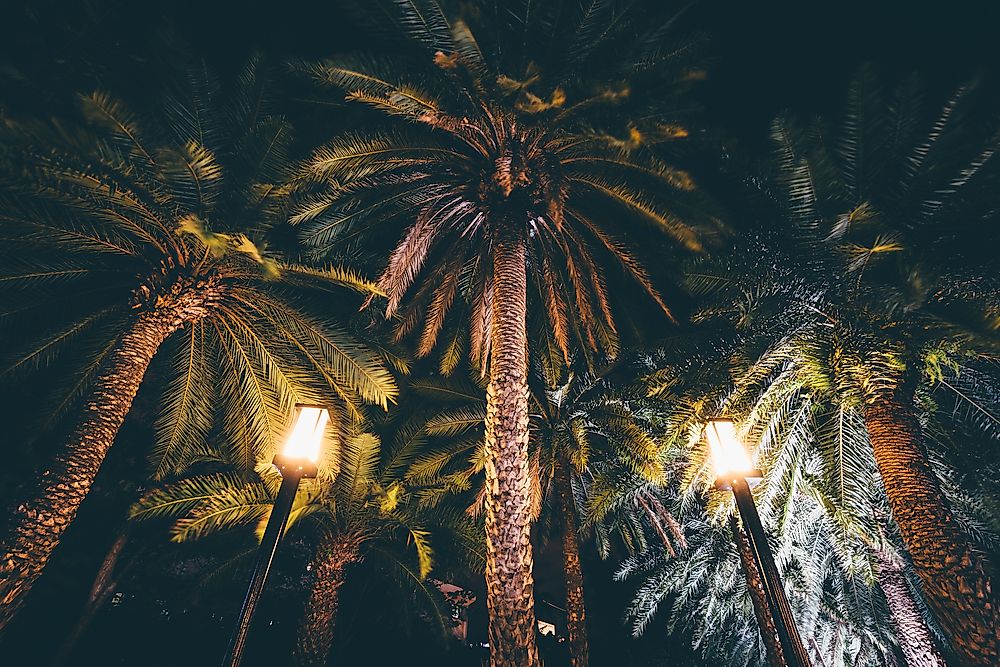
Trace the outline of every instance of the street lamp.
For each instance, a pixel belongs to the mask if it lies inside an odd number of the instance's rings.
[[[273,463],[282,475],[282,481],[265,529],[247,594],[224,663],[224,667],[236,667],[240,664],[253,614],[262,592],[268,573],[291,511],[300,479],[316,477],[318,460],[326,426],[329,419],[329,411],[321,406],[297,404],[295,408],[295,417],[292,429],[286,441],[282,452],[275,456]]]
[[[732,490],[758,570],[761,574],[768,604],[775,624],[786,662],[791,667],[810,667],[810,662],[794,622],[789,604],[753,499],[750,483],[758,483],[762,477],[760,471],[753,468],[749,457],[737,434],[734,421],[726,419],[713,419],[706,425],[704,433],[709,446],[716,477],[715,487],[724,490]]]

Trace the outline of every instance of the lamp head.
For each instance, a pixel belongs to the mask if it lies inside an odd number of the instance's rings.
[[[316,473],[326,426],[329,421],[329,411],[322,406],[297,404],[292,427],[281,452],[275,457],[274,464],[283,472],[290,468],[298,469],[304,477],[313,477]]]
[[[704,430],[705,436],[709,446],[718,488],[730,489],[732,479],[740,477],[759,481],[761,473],[753,467],[746,449],[737,434],[735,423],[729,419],[714,419],[709,421]]]

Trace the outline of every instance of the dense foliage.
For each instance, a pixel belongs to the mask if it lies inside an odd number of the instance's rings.
[[[302,45],[245,61],[199,62],[175,33],[158,35],[164,55],[140,84],[135,67],[93,45],[89,58],[25,77],[14,65],[0,73],[0,179],[0,377],[27,390],[7,390],[15,468],[39,473],[3,501],[13,509],[0,535],[0,633],[32,615],[32,597],[59,586],[62,554],[81,551],[78,525],[95,525],[87,507],[111,506],[124,520],[99,569],[94,555],[89,600],[55,660],[68,660],[114,605],[116,589],[163,586],[150,571],[234,598],[228,606],[188,592],[175,605],[228,619],[282,482],[273,460],[296,403],[321,404],[332,412],[316,477],[299,484],[275,574],[273,619],[286,624],[283,658],[306,666],[347,661],[376,618],[426,638],[455,664],[474,664],[480,643],[496,667],[623,661],[654,644],[655,664],[697,659],[713,664],[785,665],[732,492],[717,488],[703,428],[714,416],[732,417],[762,479],[753,492],[806,651],[814,665],[993,665],[1000,659],[998,579],[1000,440],[1000,237],[1000,117],[989,88],[974,80],[947,94],[862,66],[839,104],[816,119],[786,112],[771,123],[766,151],[732,140],[697,103],[712,66],[704,41],[683,25],[687,9],[654,2],[345,1],[337,12],[358,34],[344,45]],[[561,641],[546,644],[538,620],[553,621]]]

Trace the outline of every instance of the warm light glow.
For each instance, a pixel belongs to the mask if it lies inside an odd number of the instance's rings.
[[[709,422],[705,428],[705,435],[709,445],[716,477],[723,478],[733,475],[745,476],[752,472],[752,465],[748,455],[742,443],[736,433],[735,425],[731,420],[717,419]]]
[[[326,425],[329,420],[329,412],[324,408],[313,406],[297,406],[297,412],[296,419],[291,432],[287,439],[284,447],[283,456],[291,460],[307,460],[313,463],[318,462]]]

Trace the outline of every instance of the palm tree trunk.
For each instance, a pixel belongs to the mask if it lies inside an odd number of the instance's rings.
[[[296,663],[302,667],[320,667],[326,664],[333,641],[337,613],[339,606],[339,591],[345,580],[345,569],[359,559],[357,540],[328,535],[321,542],[317,550],[313,571],[314,581],[306,606],[303,621],[299,624],[296,648]]]
[[[86,604],[77,622],[71,631],[62,642],[58,651],[52,662],[53,666],[65,664],[76,646],[79,640],[100,608],[107,602],[118,580],[114,573],[121,553],[128,540],[132,524],[128,521],[120,531],[118,536],[109,549],[100,567],[92,585]]]
[[[730,517],[730,524],[747,581],[747,585],[759,630],[767,652],[768,661],[771,667],[786,667],[786,663],[774,620],[767,602],[763,583],[752,554],[749,542],[735,515]]]
[[[533,602],[533,558],[530,540],[531,518],[531,483],[528,452],[528,408],[526,313],[526,245],[523,229],[501,232],[494,245],[494,310],[491,335],[490,380],[487,389],[487,411],[485,423],[486,473],[486,502],[485,525],[487,553],[485,577],[486,582],[491,662],[492,667],[538,667],[540,663],[535,636],[536,626]]]
[[[981,555],[976,552],[969,537],[961,528],[950,509],[928,460],[919,424],[913,410],[913,380],[903,382],[893,391],[876,396],[865,408],[864,416],[874,451],[874,456],[886,490],[891,511],[924,589],[929,606],[963,664],[970,666],[1000,665],[1000,616],[998,612],[996,592]]]
[[[165,339],[184,324],[204,315],[209,301],[218,295],[214,289],[189,289],[166,298],[165,303],[137,315],[129,328],[122,334],[96,379],[82,411],[82,415],[65,450],[41,476],[38,495],[16,509],[13,534],[3,543],[0,558],[0,632],[6,627],[43,570],[90,489],[101,465],[129,410],[151,360]]]
[[[900,564],[890,552],[880,549],[875,552],[879,565],[878,581],[887,600],[897,639],[909,667],[946,667],[946,663],[938,652],[931,633],[913,597]]]
[[[564,461],[558,464],[556,474],[556,482],[563,514],[562,550],[565,576],[567,625],[570,657],[572,667],[586,667],[589,663],[589,653],[586,622],[584,588],[579,541],[579,521],[572,491],[571,471],[568,463]]]

